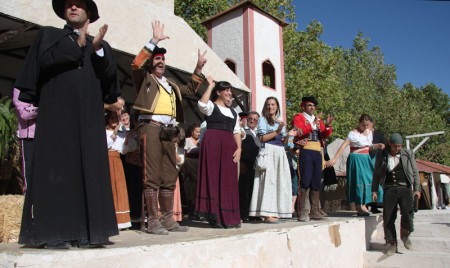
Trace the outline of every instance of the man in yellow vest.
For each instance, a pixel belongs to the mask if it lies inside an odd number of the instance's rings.
[[[164,77],[165,67],[165,56],[166,50],[157,46],[158,42],[170,38],[164,35],[164,25],[157,21],[152,22],[153,36],[149,43],[143,48],[135,58],[132,64],[134,86],[137,91],[137,97],[133,108],[139,111],[139,135],[141,143],[142,166],[144,179],[144,194],[148,217],[147,231],[152,234],[165,235],[171,231],[184,232],[188,230],[188,226],[180,226],[173,218],[173,212],[174,190],[178,174],[176,167],[175,148],[172,140],[178,133],[176,126],[176,122],[184,122],[182,103],[182,96],[195,93],[204,79],[201,73],[203,67],[206,62],[205,55],[206,51],[202,54],[198,53],[198,59],[196,67],[190,81],[187,85],[178,85]],[[161,211],[161,220],[158,216],[158,200]]]

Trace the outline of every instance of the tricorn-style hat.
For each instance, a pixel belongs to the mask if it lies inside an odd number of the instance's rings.
[[[306,96],[308,97],[303,97],[302,100],[302,106],[308,102],[312,102],[314,105],[318,105],[318,102],[314,96]]]
[[[167,53],[166,49],[165,48],[161,48],[157,46],[156,45],[152,52],[152,57],[155,57],[157,55],[161,55],[161,54],[163,55]]]
[[[98,9],[94,1],[92,0],[84,0],[86,4],[87,8],[86,12],[90,12],[90,23],[92,23],[99,19]],[[58,17],[59,17],[64,20],[65,20],[64,14],[65,12],[65,4],[66,0],[52,0],[52,5],[54,10]]]

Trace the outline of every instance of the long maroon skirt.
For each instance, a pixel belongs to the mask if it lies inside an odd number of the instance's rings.
[[[237,164],[233,162],[233,154],[236,149],[233,133],[224,130],[208,129],[205,134],[201,142],[199,160],[197,193],[196,200],[196,207],[198,215],[206,217],[211,222],[228,226],[240,224],[238,181]]]

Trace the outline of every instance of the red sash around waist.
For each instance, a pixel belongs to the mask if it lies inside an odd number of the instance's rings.
[[[369,154],[369,147],[367,146],[363,147],[350,147],[350,153],[365,154]]]

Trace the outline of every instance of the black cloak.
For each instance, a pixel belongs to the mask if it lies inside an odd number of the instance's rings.
[[[94,244],[107,242],[109,237],[118,234],[109,171],[106,141],[103,102],[112,103],[116,101],[119,93],[116,67],[111,48],[107,43],[103,42],[104,57],[100,57],[95,53],[92,43],[92,37],[88,37],[84,48],[80,48],[77,42],[78,35],[72,31],[69,25],[62,29],[46,27],[41,29],[29,51],[23,69],[14,86],[21,90],[20,100],[31,103],[39,107],[35,136],[31,179],[26,193],[19,244],[38,245],[58,240],[69,241],[87,239]]]

